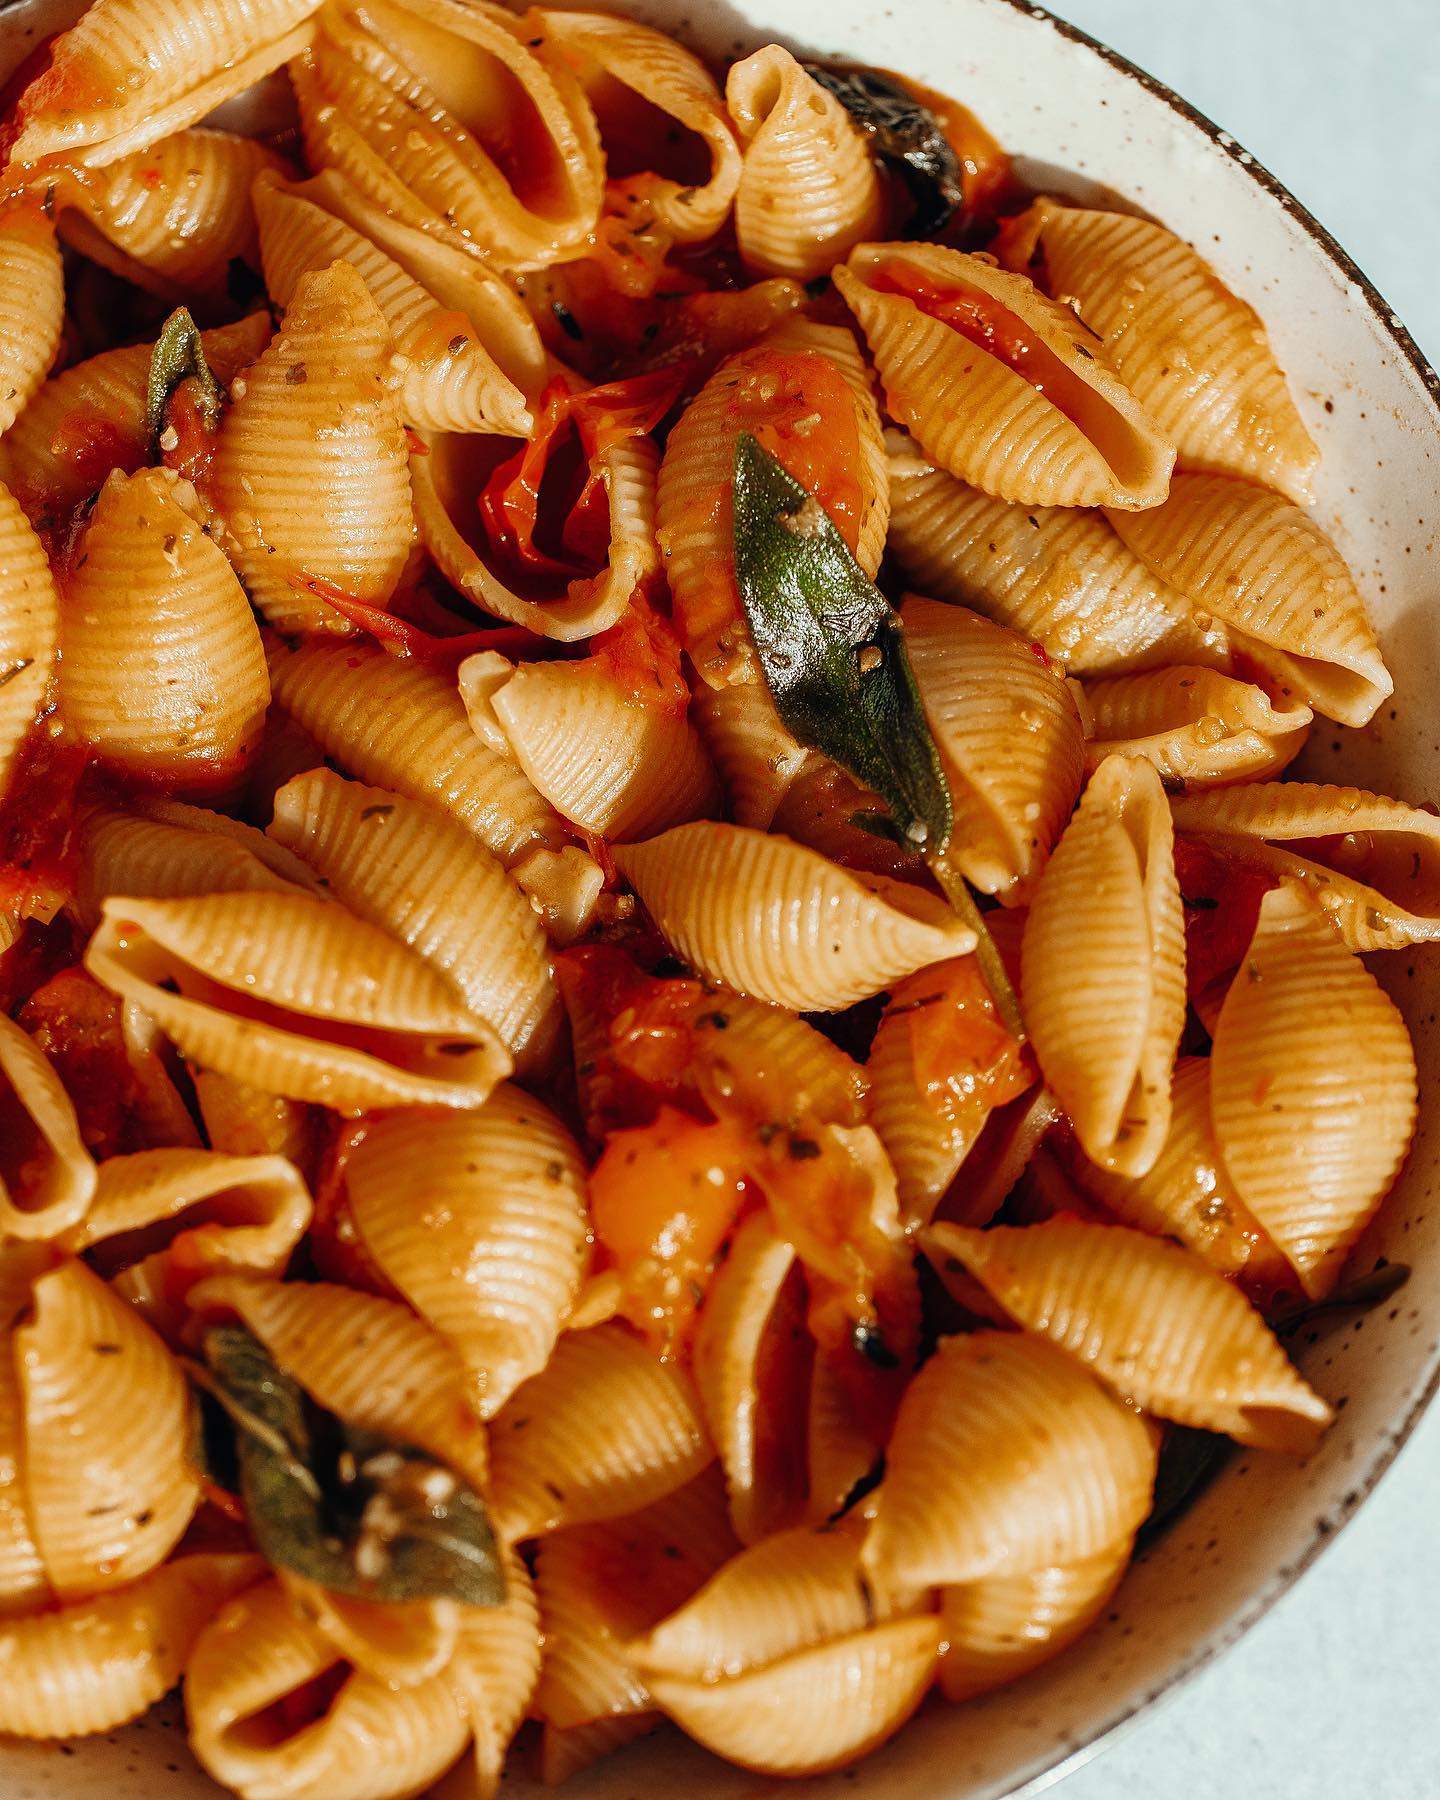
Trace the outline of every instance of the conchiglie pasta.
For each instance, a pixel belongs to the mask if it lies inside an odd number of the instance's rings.
[[[1298,1274],[1307,1294],[1322,1295],[1334,1286],[1347,1254],[1390,1186],[1409,1145],[1417,1115],[1416,1061],[1403,1017],[1367,970],[1343,947],[1302,888],[1288,881],[1264,895],[1254,936],[1219,1014],[1212,1059],[1212,1114],[1218,1147],[1236,1190]]]
[[[546,939],[533,909],[495,857],[457,823],[413,799],[347,780],[318,767],[292,780],[277,792],[269,837],[309,863],[337,898],[362,918],[392,934],[446,977],[525,1068],[544,1068],[553,1057],[562,1008],[548,964]]]
[[[64,320],[64,273],[54,228],[37,201],[9,203],[0,214],[0,433],[6,432],[43,383],[59,350]]]
[[[885,390],[889,411],[941,468],[998,499],[1041,505],[1151,508],[1164,499],[1175,452],[1097,353],[1096,340],[1071,311],[1048,300],[1023,277],[1007,273],[985,259],[931,244],[861,244],[835,273],[836,283],[864,332]]]
[[[122,1588],[27,1617],[0,1621],[0,1656],[8,1671],[0,1696],[0,1731],[8,1736],[67,1739],[109,1731],[136,1718],[177,1683],[199,1635],[220,1606],[261,1578],[265,1565],[253,1555],[197,1554],[178,1558]]]
[[[102,921],[86,952],[85,966],[103,985],[145,1009],[173,1044],[193,1061],[269,1092],[350,1112],[405,1103],[477,1107],[509,1069],[510,1058],[488,1025],[468,1010],[448,982],[397,943],[339,906],[299,894],[241,892],[170,900],[111,898],[103,906]]]
[[[0,1015],[0,1236],[24,1239],[50,1239],[81,1221],[92,1203],[97,1181],[96,1166],[82,1138],[73,1103],[50,1061],[27,1033],[7,1016]]]
[[[285,1568],[275,1570],[292,1603],[306,1620],[314,1624],[350,1666],[397,1688],[416,1686],[441,1673],[451,1661],[459,1641],[461,1606],[447,1599],[403,1603],[370,1601],[334,1592]]]
[[[683,1371],[657,1361],[642,1340],[622,1324],[615,1322],[562,1335],[545,1369],[517,1390],[492,1425],[491,1517],[498,1533],[511,1542],[569,1525],[618,1518],[647,1506],[690,1481],[713,1457],[693,1388]]]
[[[503,1083],[478,1113],[443,1120],[402,1112],[377,1123],[346,1165],[349,1208],[361,1241],[376,1266],[417,1311],[454,1344],[471,1375],[479,1415],[492,1418],[520,1384],[543,1370],[579,1290],[588,1234],[584,1167],[577,1146],[554,1114],[518,1089]],[[424,1169],[423,1185],[417,1190],[416,1169]]]
[[[45,700],[58,653],[59,607],[55,582],[43,548],[14,497],[0,485],[0,796],[4,793],[15,758]]]
[[[697,821],[644,843],[615,848],[615,861],[674,950],[701,975],[756,998],[797,1010],[840,1010],[921,966],[974,948],[974,935],[940,899],[925,890],[883,878],[850,874],[793,842],[736,826]]]
[[[807,1408],[806,1443],[809,1494],[806,1517],[811,1525],[824,1525],[855,1501],[860,1484],[866,1482],[868,1498],[860,1503],[867,1518],[873,1516],[874,1495],[870,1485],[878,1466],[884,1432],[879,1422],[861,1418],[841,1368],[843,1353],[816,1346]]]
[[[1084,691],[1093,730],[1085,746],[1086,769],[1092,773],[1109,754],[1145,756],[1167,782],[1201,786],[1267,779],[1280,773],[1304,746],[1313,714],[1303,703],[1277,706],[1263,688],[1206,668],[1178,663],[1168,668],[1087,683]]]
[[[1134,1406],[1178,1423],[1223,1433],[1256,1447],[1301,1452],[1312,1450],[1334,1415],[1298,1374],[1262,1319],[1237,1288],[1184,1248],[1131,1229],[1061,1217],[1023,1228],[993,1227],[981,1232],[943,1223],[930,1228],[923,1245],[931,1259],[957,1258],[1017,1322],[1079,1358]]]
[[[1079,1363],[1043,1339],[986,1330],[946,1339],[907,1389],[887,1454],[887,1473],[862,1560],[881,1583],[948,1586],[995,1576],[1021,1575],[1098,1553],[1134,1533],[1149,1509],[1157,1455],[1152,1427],[1105,1392]]]
[[[1020,897],[1038,875],[1079,793],[1085,755],[1080,717],[1066,685],[1020,636],[971,611],[912,596],[905,601],[902,614],[907,648],[926,713],[946,767],[955,812],[951,854],[968,879],[984,891],[1012,900]]]
[[[237,567],[252,598],[271,624],[283,629],[351,632],[350,621],[294,582],[308,577],[333,583],[358,600],[382,606],[394,591],[409,551],[412,525],[407,453],[389,328],[355,268],[338,261],[298,280],[280,334],[232,392],[236,399],[219,435],[210,481],[211,496],[234,543]]]
[[[1111,522],[1132,550],[1160,577],[1184,593],[1198,611],[1214,615],[1230,628],[1236,650],[1250,656],[1270,679],[1289,686],[1318,712],[1351,726],[1365,725],[1394,688],[1355,582],[1335,546],[1304,512],[1279,496],[1227,476],[1187,474],[1176,476],[1168,501],[1146,513],[1111,513]]]
[[[1171,1074],[1185,1018],[1184,931],[1168,806],[1154,765],[1137,758],[1111,757],[1095,772],[1037,887],[1025,926],[1022,948],[1022,989],[1034,1049],[1047,1082],[1070,1115],[1085,1153],[1099,1165],[1136,1177],[1154,1166],[1169,1130]],[[1076,943],[1086,946],[1083,958],[1073,954]]]
[[[197,793],[233,791],[259,741],[270,692],[264,649],[243,588],[207,530],[208,516],[190,483],[161,468],[107,479],[60,589],[60,702],[64,717],[106,765],[147,786]]]
[[[1257,313],[1224,286],[1196,250],[1162,226],[1129,214],[1059,206],[1042,199],[1032,210],[1050,292],[1073,303],[1089,327],[1103,339],[1105,356],[1158,426],[1177,446],[1181,467],[1236,475],[1280,489],[1302,504],[1308,501],[1318,451],[1299,416]]]
[[[472,1765],[476,1800],[491,1800],[498,1791],[506,1753],[531,1703],[541,1668],[542,1652],[536,1591],[524,1561],[512,1551],[504,1560],[506,1599],[500,1607],[463,1609],[457,1645],[445,1677],[459,1703],[472,1739]]]
[[[759,680],[718,687],[699,681],[692,696],[691,716],[726,792],[729,816],[739,825],[764,830],[770,826],[785,795],[812,753],[798,743],[783,725],[767,686]]]
[[[318,8],[318,0],[119,0],[96,0],[76,25],[55,42],[49,68],[24,91],[18,109],[19,131],[11,150],[12,161],[27,164],[62,152],[91,167],[113,162],[199,120],[298,53],[311,36],[307,21]]]
[[[803,281],[825,274],[856,243],[874,234],[884,214],[880,185],[868,142],[838,99],[815,81],[787,50],[772,44],[731,66],[726,83],[726,105],[746,145],[735,201],[735,224],[740,253],[747,266],[762,274],[791,276]]]

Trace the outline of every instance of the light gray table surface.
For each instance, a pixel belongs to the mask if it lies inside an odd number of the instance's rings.
[[[1433,1408],[1379,1488],[1325,1556],[1241,1644],[1060,1783],[1061,1800],[1440,1800],[1440,1414]],[[1440,0],[1061,0],[1050,9],[1132,58],[1226,128],[1308,206],[1366,270],[1433,362],[1440,363]]]

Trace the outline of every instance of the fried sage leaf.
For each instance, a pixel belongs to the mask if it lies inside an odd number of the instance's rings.
[[[222,402],[222,391],[205,358],[198,328],[187,308],[177,308],[165,322],[153,350],[147,379],[146,402],[146,422],[152,453],[156,452],[167,421],[171,400],[181,383],[193,377],[195,400],[203,421],[211,431],[218,425]]]
[[[871,142],[873,152],[903,179],[915,203],[915,213],[906,226],[913,235],[925,236],[940,232],[965,205],[961,162],[934,113],[895,78],[872,68],[836,69],[806,63],[807,74],[837,98]]]

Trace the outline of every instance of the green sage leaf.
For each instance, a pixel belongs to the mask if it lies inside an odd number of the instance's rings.
[[[152,352],[146,391],[146,425],[153,455],[158,452],[160,438],[166,426],[171,398],[184,379],[195,378],[197,402],[205,422],[213,430],[219,422],[223,394],[206,361],[198,328],[187,308],[179,307],[167,318]]]
[[[1159,1454],[1151,1510],[1137,1535],[1137,1549],[1148,1546],[1193,1503],[1217,1472],[1233,1447],[1227,1438],[1199,1428],[1168,1425]]]
[[[1408,1264],[1384,1262],[1373,1270],[1339,1286],[1323,1297],[1315,1300],[1301,1299],[1270,1314],[1267,1321],[1277,1335],[1290,1335],[1316,1317],[1329,1312],[1348,1310],[1368,1310],[1391,1298],[1408,1281],[1411,1271]]]

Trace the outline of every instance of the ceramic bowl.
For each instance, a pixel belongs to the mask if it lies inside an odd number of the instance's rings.
[[[1344,780],[1419,801],[1440,795],[1440,609],[1433,604],[1440,500],[1440,384],[1378,294],[1334,241],[1244,150],[1151,78],[1043,11],[1009,0],[775,0],[633,0],[629,9],[723,59],[775,37],[797,49],[905,71],[969,104],[1017,157],[1027,181],[1144,210],[1186,236],[1263,315],[1308,425],[1324,450],[1316,514],[1347,556],[1366,594],[1398,687],[1393,702],[1363,734],[1317,727],[1302,772],[1314,779]],[[1437,1113],[1425,1101],[1440,1089],[1440,962],[1396,952],[1372,960],[1414,1031],[1422,1081],[1422,1123],[1401,1182],[1356,1257],[1357,1270],[1382,1255],[1414,1266],[1408,1285],[1383,1309],[1306,1332],[1297,1353],[1309,1379],[1341,1412],[1321,1451],[1304,1466],[1280,1456],[1238,1455],[1186,1514],[1140,1558],[1105,1620],[1070,1652],[1031,1678],[961,1709],[932,1704],[892,1745],[856,1770],[790,1787],[797,1800],[988,1800],[1041,1787],[1239,1638],[1305,1571],[1379,1480],[1440,1380],[1440,1208],[1435,1202]],[[194,1800],[215,1792],[188,1761],[176,1710],[158,1712],[136,1727],[58,1754],[54,1747],[0,1746],[0,1794],[19,1800]],[[572,1800],[631,1800],[640,1793],[704,1800],[751,1800],[782,1791],[660,1732],[573,1782]],[[19,60],[36,33],[56,28],[55,0],[0,5],[0,66]],[[544,1791],[517,1773],[505,1785],[506,1800],[537,1800]]]

